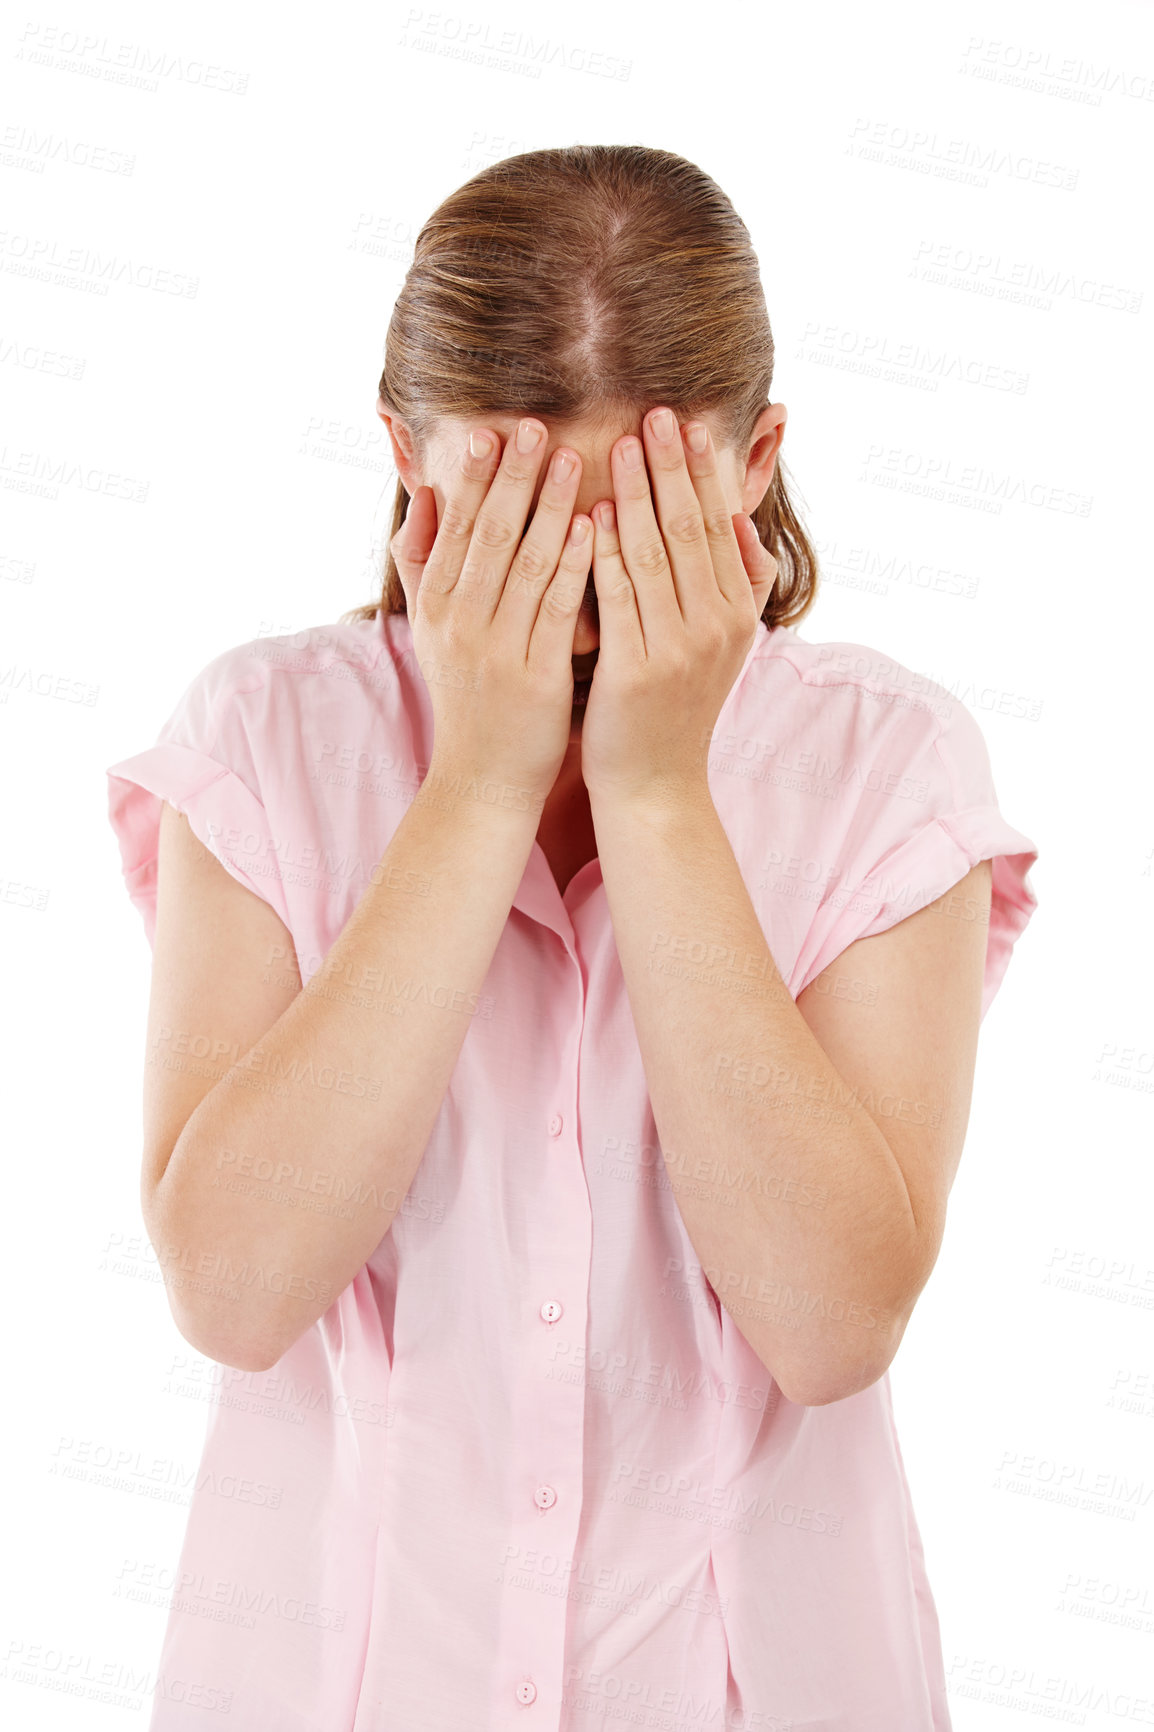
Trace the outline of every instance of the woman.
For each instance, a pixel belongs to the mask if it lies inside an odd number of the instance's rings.
[[[716,183],[683,158],[637,145],[528,152],[487,169],[447,199],[424,226],[390,324],[379,403],[401,477],[382,597],[331,626],[226,650],[193,679],[155,747],[110,768],[111,815],[154,951],[142,1203],[179,1329],[229,1383],[211,1413],[160,1669],[154,1730],[201,1725],[190,1679],[253,1732],[444,1732],[517,1725],[583,1732],[623,1717],[641,1725],[939,1732],[950,1727],[939,1631],[892,1415],[887,1370],[936,1257],[967,1122],[978,1029],[1035,903],[1026,875],[1037,850],[999,814],[982,734],[960,701],[863,645],[805,643],[794,629],[814,601],[816,564],[781,475],[785,406],[769,402],[774,350],[749,234]]]

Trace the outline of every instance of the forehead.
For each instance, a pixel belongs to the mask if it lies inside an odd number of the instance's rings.
[[[587,449],[608,448],[625,433],[640,434],[642,414],[622,411],[604,416],[565,421],[540,414],[524,413],[541,422],[546,426],[549,445],[565,444]],[[504,438],[511,437],[523,416],[517,412],[503,413],[488,412],[467,418],[443,416],[437,420],[434,437],[439,445],[452,446],[459,444],[473,427],[490,427]]]

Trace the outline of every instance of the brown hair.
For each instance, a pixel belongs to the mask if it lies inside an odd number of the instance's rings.
[[[419,456],[438,419],[532,414],[547,422],[636,420],[656,402],[668,403],[681,421],[710,412],[721,443],[742,452],[770,395],[775,348],[749,231],[720,187],[696,165],[670,152],[637,145],[596,144],[532,151],[494,163],[449,195],[423,225],[388,328],[379,395],[385,409],[407,423]],[[779,575],[761,616],[769,629],[798,622],[817,598],[818,560],[790,499],[779,452],[770,486],[752,516],[761,540],[778,561]],[[408,611],[392,553],[386,550],[380,597],[340,616],[346,622]],[[398,477],[390,539],[404,522],[411,496]]]

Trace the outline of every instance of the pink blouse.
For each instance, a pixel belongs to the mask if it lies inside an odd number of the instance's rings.
[[[151,1732],[201,1731],[218,1710],[243,1732],[601,1732],[612,1724],[749,1732],[950,1732],[938,1622],[894,1423],[888,1375],[856,1395],[818,1408],[791,1404],[747,1343],[701,1271],[667,1179],[597,859],[560,892],[535,841],[411,1191],[365,1266],[273,1368],[257,1375],[205,1364],[218,1377],[167,1625]],[[775,961],[794,998],[856,939],[883,931],[947,891],[984,857],[994,864],[982,1011],[987,1011],[1036,902],[1027,875],[1037,849],[1000,816],[983,734],[962,702],[862,644],[804,642],[793,629],[761,625],[714,729],[709,786]],[[128,890],[153,941],[160,801],[169,801],[232,875],[277,911],[307,982],[351,915],[430,762],[434,716],[403,614],[228,648],[193,678],[153,747],[108,767],[110,810]],[[264,1174],[308,1206],[307,1174]],[[804,1306],[805,1293],[781,1288],[779,1305]]]

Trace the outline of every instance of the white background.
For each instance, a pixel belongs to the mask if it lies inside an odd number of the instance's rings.
[[[494,13],[348,4],[295,14],[211,2],[194,7],[67,6],[10,14],[1,36],[0,252],[1,724],[5,737],[0,923],[6,961],[7,1518],[19,1538],[4,1573],[1,1702],[21,1729],[140,1727],[148,1709],[101,1702],[95,1675],[154,1677],[166,1595],[127,1600],[122,1582],[175,1564],[187,1510],[147,1493],[157,1471],[187,1478],[198,1462],[206,1402],[171,1392],[200,1360],[175,1329],[139,1220],[140,1098],[150,957],[107,820],[106,765],[148,747],[190,678],[227,646],[326,621],[371,595],[394,480],[375,403],[389,314],[420,225],[445,195],[485,164],[521,150],[580,142],[645,142],[691,157],[723,186],[753,231],[778,350],[772,397],[789,405],[784,458],[825,575],[802,637],[867,644],[956,691],[982,723],[1004,816],[1038,845],[1036,913],[982,1030],[973,1111],[942,1253],[891,1372],[899,1429],[938,1608],[956,1732],[1015,1727],[1038,1715],[1093,1729],[1154,1722],[1154,1287],[1150,1163],[1154,1053],[1149,977],[1154,827],[1149,798],[1148,524],[1154,36],[1150,5],[772,5],[685,9],[502,5]],[[105,1488],[94,1465],[118,1456],[141,1494]],[[106,475],[130,478],[139,499],[98,490]]]

